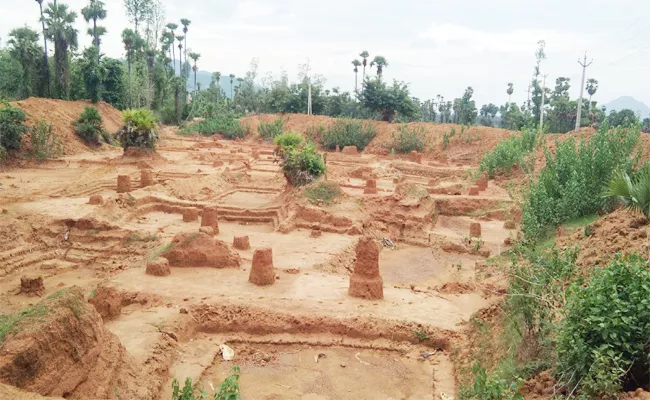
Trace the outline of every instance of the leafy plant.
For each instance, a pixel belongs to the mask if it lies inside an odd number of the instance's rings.
[[[115,136],[120,142],[125,150],[129,147],[136,147],[148,149],[154,149],[158,139],[158,135],[155,126],[155,118],[152,112],[146,109],[138,109],[134,110],[125,110],[123,113],[123,120],[124,124]]]
[[[418,329],[414,331],[414,334],[418,342],[423,342],[429,340],[430,338],[425,331],[421,329]]]
[[[558,336],[558,371],[562,382],[572,388],[578,386],[585,395],[592,396],[610,397],[621,389],[623,380],[638,381],[644,379],[650,371],[650,365],[647,345],[650,328],[650,274],[647,262],[637,255],[622,257],[618,255],[607,267],[595,271],[586,286],[577,281],[571,286],[567,309],[567,315],[561,326]],[[584,381],[590,382],[588,386],[582,385]]]
[[[481,160],[479,168],[481,172],[487,172],[490,177],[494,177],[497,172],[509,173],[515,166],[521,165],[523,158],[534,149],[537,139],[537,130],[531,129],[523,129],[519,135],[513,135],[506,139],[499,142],[492,150],[487,152]]]
[[[211,118],[205,119],[199,122],[186,125],[181,131],[181,133],[198,133],[204,136],[210,136],[218,133],[223,134],[224,137],[231,140],[245,137],[247,133],[246,131],[234,114],[226,114]]]
[[[522,400],[525,398],[519,393],[519,389],[523,386],[523,380],[519,379],[510,383],[503,379],[491,379],[489,378],[485,369],[481,367],[479,363],[476,363],[473,367],[473,372],[475,376],[472,391],[472,396],[469,398],[480,400]]]
[[[274,121],[269,123],[265,123],[264,121],[260,121],[258,127],[258,132],[261,137],[265,140],[271,140],[278,136],[282,134],[284,129],[284,120],[278,116]]]
[[[425,147],[425,130],[420,126],[414,126],[411,128],[406,124],[402,124],[398,126],[397,133],[393,132],[392,135],[392,143],[390,147],[401,153],[409,153],[413,151],[417,151],[422,152]]]
[[[327,181],[325,182],[320,182],[304,189],[303,193],[305,197],[309,199],[313,202],[317,202],[321,201],[326,204],[330,204],[335,198],[340,197],[343,193],[340,187],[337,182],[333,181]]]
[[[0,107],[0,145],[5,151],[19,150],[22,142],[22,136],[29,130],[25,125],[26,117],[25,112],[19,108],[13,107],[7,103],[3,103]]]
[[[289,183],[295,186],[301,186],[310,183],[324,173],[326,168],[322,156],[316,150],[315,146],[309,145],[300,149],[288,148],[282,155],[282,159],[281,163],[285,177]]]
[[[38,159],[42,159],[59,157],[63,152],[61,140],[53,131],[52,125],[40,120],[38,123],[33,125],[30,133],[31,139],[31,151],[33,156]]]
[[[356,146],[359,151],[363,150],[376,135],[376,130],[372,124],[358,120],[343,118],[339,118],[334,121],[334,123],[327,127],[322,136],[322,145],[329,150],[334,150],[338,145],[341,149],[346,146]]]
[[[606,187],[605,198],[613,200],[623,204],[627,208],[636,212],[642,213],[647,219],[650,219],[650,165],[646,165],[635,173],[632,178],[624,171],[619,171],[614,174]]]
[[[325,127],[323,125],[319,124],[318,126],[314,125],[308,126],[305,133],[308,140],[314,143],[319,143],[322,141],[322,137],[325,131]]]
[[[303,139],[301,135],[297,133],[292,132],[288,132],[275,137],[274,142],[277,146],[284,151],[290,148],[295,148],[299,147],[303,143]]]
[[[104,130],[102,126],[103,119],[97,108],[89,106],[86,106],[76,121],[72,124],[75,129],[75,133],[85,141],[88,145],[100,145],[99,137],[101,136],[106,139],[108,135]]]
[[[240,369],[238,365],[233,365],[230,376],[224,380],[217,391],[211,396],[203,390],[199,390],[199,396],[195,395],[194,384],[193,386],[191,377],[186,379],[182,390],[177,379],[173,379],[172,386],[172,400],[201,400],[211,398],[215,400],[241,400],[241,395],[239,385],[239,377],[241,373]]]

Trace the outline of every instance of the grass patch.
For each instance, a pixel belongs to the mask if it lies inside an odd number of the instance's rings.
[[[8,334],[16,332],[19,326],[23,324],[25,321],[43,316],[49,312],[49,309],[43,304],[37,304],[36,306],[27,308],[11,314],[0,316],[0,341],[1,343]]]
[[[409,153],[413,151],[423,152],[425,145],[425,132],[422,127],[416,126],[409,128],[408,124],[402,124],[398,126],[397,132],[391,132],[392,143],[388,147],[400,153]]]
[[[269,141],[282,134],[284,130],[284,120],[278,116],[274,121],[269,123],[265,123],[264,121],[260,121],[258,127],[258,132],[260,136],[265,140]]]
[[[205,119],[196,123],[186,125],[183,129],[179,130],[179,134],[186,135],[197,133],[203,136],[211,136],[215,134],[222,134],[225,138],[230,139],[244,138],[249,130],[249,127],[242,126],[239,120],[233,115],[227,114],[211,118]]]
[[[526,169],[532,168],[534,161],[532,158],[529,160],[524,160],[527,155],[533,151],[538,141],[537,130],[532,129],[528,130],[524,129],[520,134],[516,134],[500,142],[491,150],[484,155],[480,162],[480,172],[487,172],[491,178],[500,173],[509,174],[515,166],[526,167]]]
[[[154,260],[160,256],[162,254],[172,249],[175,245],[174,243],[170,242],[160,248],[152,253],[149,257],[148,260],[150,261]]]
[[[373,125],[367,122],[351,119],[342,118],[334,120],[336,121],[328,127],[322,135],[322,145],[329,150],[334,150],[338,145],[341,150],[346,146],[356,146],[358,151],[362,151],[376,135],[376,130]]]
[[[135,232],[130,234],[129,234],[125,240],[124,245],[128,246],[136,242],[149,242],[156,241],[160,238],[155,234],[150,234],[142,235],[139,233]]]
[[[331,204],[334,200],[342,195],[342,191],[338,183],[329,181],[327,182],[321,182],[314,185],[308,187],[304,189],[303,194],[305,197],[309,199],[312,203],[316,203],[320,201],[327,205]]]

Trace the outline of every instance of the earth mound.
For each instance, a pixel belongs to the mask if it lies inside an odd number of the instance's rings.
[[[173,239],[170,249],[162,255],[169,261],[169,266],[180,267],[188,266],[199,267],[205,267],[224,268],[231,267],[238,268],[241,263],[241,258],[236,252],[232,252],[223,241],[217,240],[206,234],[200,232],[198,233],[181,233],[176,235]]]

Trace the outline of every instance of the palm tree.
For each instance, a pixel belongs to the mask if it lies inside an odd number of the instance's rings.
[[[212,76],[216,83],[217,97],[217,102],[219,101],[220,93],[221,92],[220,83],[221,73],[219,72],[214,72]]]
[[[190,58],[194,61],[194,65],[192,69],[193,69],[194,73],[194,90],[196,93],[197,87],[196,74],[198,69],[197,64],[197,62],[201,55],[199,53],[191,52],[189,55]]]
[[[174,32],[178,27],[178,25],[174,23],[168,23],[166,26],[169,30],[171,34],[171,40],[172,58],[172,62],[175,70],[175,51],[173,42],[175,37]]]
[[[69,50],[77,47],[77,30],[73,27],[77,14],[73,11],[68,12],[68,6],[64,4],[50,3],[44,13],[46,14],[45,21],[47,25],[47,36],[54,41],[55,49],[55,91],[58,98],[69,99],[70,76],[69,65]]]
[[[187,49],[188,51],[187,44],[186,40],[187,38],[188,26],[189,26],[191,22],[189,19],[183,18],[182,17],[181,22],[183,26],[184,40],[185,40],[184,44],[185,50],[185,61],[187,64]],[[187,78],[188,70],[185,71],[186,75],[186,80]]]
[[[132,103],[131,80],[131,64],[133,52],[134,42],[135,33],[129,28],[125,28],[122,33],[122,40],[125,47],[127,60],[128,72],[129,94],[129,108],[132,108]]]
[[[182,72],[182,55],[183,41],[185,37],[180,35],[175,37],[178,42],[179,54],[179,75],[183,76],[182,75],[181,70]]]
[[[43,0],[35,0],[39,4],[40,12],[40,19],[42,24],[44,45],[44,67],[43,69],[45,73],[45,82],[44,87],[45,89],[43,93],[44,97],[49,97],[50,79],[50,75],[48,55],[47,44],[47,33],[45,25],[45,20],[43,14],[43,8],[42,6]]]
[[[361,66],[361,62],[357,59],[355,59],[352,61],[352,65],[354,66],[353,72],[354,70],[355,76],[355,92],[357,95],[358,97],[358,84],[357,80],[358,76],[358,66]]]
[[[365,80],[365,71],[367,64],[367,60],[369,56],[369,54],[367,50],[364,50],[358,55],[363,58],[362,59],[363,70],[362,77],[362,93],[363,91],[363,83]]]
[[[591,105],[591,100],[593,95],[597,92],[598,88],[598,81],[595,79],[591,78],[587,80],[586,87],[587,92],[589,95],[589,101],[587,115],[590,115]]]
[[[81,10],[82,15],[87,23],[92,20],[93,22],[92,34],[93,38],[93,44],[97,47],[98,59],[99,64],[100,52],[100,41],[97,28],[97,19],[102,20],[106,18],[107,14],[106,10],[104,8],[104,3],[100,0],[90,0],[89,5]],[[105,28],[104,31],[105,34]]]
[[[30,79],[33,63],[39,51],[37,43],[38,39],[38,33],[30,28],[26,27],[22,27],[11,30],[9,37],[8,44],[11,46],[9,50],[10,54],[19,61],[22,68],[23,77],[24,97],[27,98],[30,94]]]
[[[627,208],[631,210],[643,213],[646,219],[650,219],[650,166],[646,165],[635,173],[632,178],[626,172],[622,171],[617,172],[610,180],[606,188],[604,196],[605,198],[617,201],[621,203]]]
[[[377,71],[377,75],[380,81],[382,76],[383,70],[383,68],[388,66],[387,60],[382,56],[375,56],[373,60],[370,64],[371,67],[375,65],[376,65]]]
[[[513,93],[514,92],[513,83],[508,83],[507,92],[508,96],[509,94],[509,99],[508,103],[512,102],[511,101],[511,96]]]
[[[229,76],[231,85],[231,100],[233,97],[233,84],[235,76],[234,74],[230,74]]]

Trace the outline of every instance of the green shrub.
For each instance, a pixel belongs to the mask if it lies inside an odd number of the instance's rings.
[[[269,123],[265,123],[264,121],[260,121],[258,127],[258,132],[260,136],[265,140],[273,140],[277,136],[282,135],[284,128],[284,120],[278,116],[273,122]]]
[[[573,138],[568,138],[558,143],[555,154],[546,151],[546,166],[540,171],[537,181],[531,181],[527,189],[523,206],[522,229],[527,239],[539,238],[550,228],[569,220],[599,212],[607,202],[602,195],[604,187],[609,181],[615,171],[631,171],[638,158],[631,156],[639,140],[639,127],[610,129],[605,123],[600,130],[588,140],[583,137],[578,144]]]
[[[284,175],[288,182],[294,186],[301,186],[309,183],[321,176],[325,171],[326,168],[322,156],[316,150],[315,146],[308,145],[301,148],[288,147],[286,148],[280,148],[279,154],[281,158],[280,162],[283,169]]]
[[[561,326],[558,336],[558,373],[561,379],[560,383],[572,388],[578,385],[581,393],[593,398],[616,398],[616,394],[621,390],[623,381],[635,382],[644,381],[650,372],[649,355],[647,346],[650,329],[650,274],[647,261],[635,255],[622,258],[618,255],[607,267],[595,271],[587,285],[577,282],[571,287],[567,310],[567,315]]]
[[[52,125],[40,120],[38,123],[33,125],[30,133],[31,139],[31,151],[34,158],[41,159],[52,158],[59,157],[63,152],[61,140],[53,131]]]
[[[220,115],[214,118],[205,119],[196,123],[189,124],[182,129],[181,133],[198,133],[204,136],[210,136],[216,134],[222,134],[225,138],[233,140],[237,138],[241,138],[245,137],[247,133],[237,118],[233,115],[228,114],[226,115]]]
[[[487,152],[480,161],[480,171],[488,173],[489,177],[494,177],[497,172],[508,173],[516,166],[521,166],[525,156],[534,150],[537,139],[537,131],[533,129],[523,129],[520,134],[513,135],[506,139],[499,142],[492,150]]]
[[[122,128],[117,132],[116,137],[120,142],[125,150],[129,147],[137,147],[147,149],[154,149],[158,140],[158,135],[155,126],[155,118],[152,112],[146,109],[138,109],[134,110],[125,110],[123,113],[123,120],[124,124]]]
[[[172,400],[201,400],[205,399],[224,400],[241,400],[241,395],[239,385],[239,377],[241,372],[238,365],[233,365],[230,376],[224,380],[217,391],[212,396],[202,390],[199,390],[199,396],[195,395],[194,384],[193,386],[191,377],[186,378],[183,388],[181,389],[177,379],[173,379],[172,386]]]
[[[423,128],[419,126],[414,126],[411,128],[406,124],[402,124],[398,126],[397,133],[394,132],[391,134],[392,138],[392,143],[390,147],[401,153],[409,153],[413,151],[423,152],[425,145],[425,132]]]
[[[299,147],[303,143],[303,139],[301,135],[297,133],[292,132],[288,132],[275,137],[274,143],[282,149],[295,148]]]
[[[485,369],[483,369],[477,362],[473,367],[473,372],[475,376],[470,398],[480,400],[522,400],[525,398],[519,393],[519,389],[523,386],[523,380],[519,379],[510,383],[503,379],[489,378]]]
[[[77,120],[73,122],[73,126],[77,135],[89,145],[100,145],[99,137],[108,138],[108,134],[104,130],[102,126],[103,119],[97,108],[89,106],[86,106]]]
[[[304,196],[314,203],[321,202],[321,201],[327,205],[331,203],[335,199],[341,196],[343,193],[338,183],[334,181],[327,181],[325,182],[320,182],[305,188],[303,192]]]
[[[10,106],[7,102],[0,106],[0,145],[5,151],[19,150],[22,142],[22,136],[29,130],[25,125],[26,117],[25,112],[19,108]]]
[[[321,143],[323,134],[324,134],[325,130],[324,126],[320,124],[318,125],[312,125],[307,127],[306,130],[305,135],[306,133],[306,137],[310,142],[317,143]]]
[[[322,136],[322,145],[329,150],[334,150],[338,145],[341,149],[346,146],[356,146],[359,151],[363,150],[376,135],[375,127],[370,123],[352,119],[342,118],[336,119],[334,123],[327,127]]]

